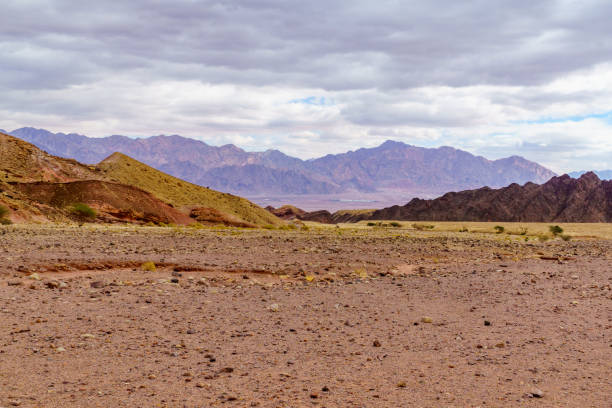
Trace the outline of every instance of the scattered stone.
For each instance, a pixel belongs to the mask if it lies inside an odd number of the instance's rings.
[[[432,323],[433,321],[433,319],[432,318],[428,316],[425,316],[421,318],[421,322],[424,323]]]
[[[59,282],[57,281],[50,281],[45,283],[45,285],[50,289],[55,289],[59,287]]]
[[[174,277],[170,279],[170,282],[173,283],[177,284],[179,283],[179,279],[175,277]]]
[[[484,321],[484,326],[491,326],[491,322],[487,320]]]
[[[102,281],[95,281],[90,283],[90,287],[98,289],[99,288],[103,288],[105,285],[106,284]]]
[[[280,309],[280,305],[276,303],[274,303],[268,306],[268,310],[272,311],[273,312],[278,312]]]
[[[41,278],[39,274],[37,273],[33,273],[27,277],[30,279],[35,280],[41,280]]]
[[[86,333],[80,336],[82,337],[80,338],[89,339],[95,338],[95,335],[88,333]]]
[[[7,282],[8,286],[18,286],[22,285],[22,281],[20,280],[10,280]]]
[[[327,386],[323,386],[325,387],[322,387],[322,392],[329,392],[330,390]]]
[[[376,347],[381,347],[381,345],[380,341],[376,340],[373,342],[373,346]]]
[[[402,381],[398,383],[397,386],[399,388],[406,388],[407,386],[406,382]]]
[[[528,394],[529,397],[534,398],[543,398],[544,396],[544,395],[543,391],[537,388],[533,388]]]

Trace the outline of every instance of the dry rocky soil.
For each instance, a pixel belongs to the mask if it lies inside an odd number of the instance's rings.
[[[410,233],[336,229],[301,231],[124,227],[7,227],[0,229],[0,407],[584,407],[612,407],[612,242],[603,240],[531,242],[455,233]]]

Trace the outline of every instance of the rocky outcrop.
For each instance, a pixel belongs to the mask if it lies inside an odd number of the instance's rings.
[[[351,221],[368,219],[377,220],[444,221],[495,221],[518,222],[612,222],[612,181],[603,181],[590,171],[576,180],[567,175],[556,177],[541,185],[530,183],[523,185],[513,184],[501,189],[484,188],[459,192],[452,192],[432,200],[414,199],[404,206],[394,206],[378,210],[369,215],[357,215]]]

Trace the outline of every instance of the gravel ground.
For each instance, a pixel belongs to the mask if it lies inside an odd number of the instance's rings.
[[[398,231],[268,231],[135,228],[78,228],[6,227],[0,231],[0,407],[207,407],[211,406],[268,407],[611,407],[612,383],[612,249],[609,241],[557,241],[533,244],[484,235],[413,233],[409,236]]]

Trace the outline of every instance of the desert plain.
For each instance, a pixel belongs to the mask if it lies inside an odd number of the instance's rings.
[[[505,232],[495,234],[494,224],[436,223],[433,228],[420,230],[404,222],[399,226],[354,224],[326,227],[308,223],[303,229],[254,229],[83,225],[63,226],[12,225],[0,227],[0,407],[518,407],[612,407],[612,226],[605,224],[562,225],[572,239],[543,238],[549,225],[530,224],[527,229],[505,223]]]

